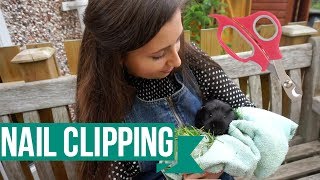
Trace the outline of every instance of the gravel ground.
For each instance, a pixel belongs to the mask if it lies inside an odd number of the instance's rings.
[[[20,45],[23,49],[26,44],[37,43],[51,42],[57,51],[56,56],[62,76],[70,73],[68,69],[66,55],[64,49],[63,41],[69,39],[77,39],[81,38],[81,32],[79,19],[76,10],[73,10],[65,12],[61,10],[62,2],[66,0],[0,0],[0,4],[11,38],[14,45]]]

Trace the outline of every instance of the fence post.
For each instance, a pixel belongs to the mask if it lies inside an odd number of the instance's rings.
[[[68,40],[64,41],[64,45],[67,58],[67,63],[69,67],[70,72],[72,75],[76,75],[77,74],[77,70],[79,58],[81,42],[81,39],[77,39],[75,40]]]
[[[59,73],[58,69],[56,65],[54,54],[55,53],[55,49],[51,47],[40,47],[38,48],[27,49],[22,51],[13,58],[11,62],[19,65],[23,77],[26,82],[38,81],[48,79],[57,78],[59,77]],[[38,175],[42,177],[49,175],[54,174],[57,179],[67,179],[67,174],[66,174],[63,162],[52,162],[45,161],[41,162],[35,162],[35,165],[37,168]],[[47,123],[53,123],[53,117],[51,109],[42,109],[38,111],[40,118],[40,122]],[[49,178],[54,178],[53,176]]]
[[[190,42],[191,40],[190,41],[191,31],[189,30],[184,30],[184,38],[185,42]]]
[[[222,54],[223,50],[218,41],[217,34],[217,28],[211,28],[209,29],[201,29],[200,34],[201,39],[200,41],[200,45],[201,49],[205,52],[210,56],[213,56]]]
[[[14,57],[11,61],[11,63],[18,64],[22,75],[25,82],[29,82],[42,80],[55,78],[59,77],[59,74],[55,65],[54,56],[55,49],[54,49],[50,47],[45,47],[41,48],[27,49],[22,51]],[[39,111],[40,117],[40,119],[44,122],[53,122],[53,118],[50,109],[44,109]]]
[[[306,26],[299,25],[293,24],[294,25],[290,25],[282,26],[282,36],[280,45],[283,46],[299,44],[307,43],[309,38],[313,35],[318,33],[317,30],[314,29],[310,27]]]
[[[35,81],[48,79],[55,78],[59,77],[59,74],[55,65],[54,58],[53,56],[55,51],[53,48],[49,47],[43,47],[45,48],[41,48],[27,49],[22,51],[13,58],[11,62],[17,64],[19,64],[21,71],[23,77],[26,82],[30,82]]]
[[[54,48],[52,44],[53,43],[47,42],[43,43],[41,43],[27,44],[26,47],[27,49],[40,48],[45,47],[49,47]],[[57,59],[54,54],[53,57],[56,69],[59,75],[63,75],[60,73],[59,67],[59,64]]]
[[[319,32],[315,35],[313,36],[320,36],[320,20],[316,20],[313,25],[313,28],[317,30]]]
[[[19,66],[15,64],[10,63],[11,59],[17,55],[20,51],[20,50],[19,46],[12,46],[8,47],[0,47],[0,76],[2,80],[3,83],[7,82],[22,81],[23,81],[23,78],[19,70]]]

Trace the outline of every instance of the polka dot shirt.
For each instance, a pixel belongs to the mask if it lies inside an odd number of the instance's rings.
[[[111,163],[111,174],[108,175],[108,179],[117,180],[121,179],[124,180],[128,180],[132,177],[138,174],[140,170],[139,167],[138,162],[132,161],[115,161]]]
[[[186,56],[187,59],[196,63],[198,66],[189,66],[192,72],[196,79],[205,102],[212,99],[218,99],[225,102],[229,104],[234,108],[244,106],[255,106],[247,100],[245,96],[241,91],[234,83],[231,79],[229,79],[221,68],[215,66],[208,62],[204,56],[208,56],[195,46],[192,46],[199,52],[201,52],[204,58],[197,59],[191,56]],[[170,96],[175,92],[181,88],[181,86],[177,81],[173,75],[170,75],[165,78],[161,79],[145,79],[127,75],[127,79],[129,83],[136,88],[137,92],[137,96],[143,100],[150,101]],[[112,174],[108,175],[110,179],[129,179],[139,173],[139,166],[137,162],[132,162],[124,161],[126,162],[117,161],[112,164]]]

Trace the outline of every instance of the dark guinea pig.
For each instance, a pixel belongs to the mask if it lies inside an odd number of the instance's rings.
[[[195,122],[195,126],[198,128],[202,128],[207,132],[213,133],[215,135],[219,135],[226,134],[228,131],[229,125],[236,117],[236,116],[231,106],[228,104],[219,100],[213,100],[204,104],[201,109],[197,112]]]

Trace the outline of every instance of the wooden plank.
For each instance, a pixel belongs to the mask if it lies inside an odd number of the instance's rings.
[[[22,84],[12,84],[8,85],[5,83],[0,84],[0,115],[11,114],[21,112],[29,111],[60,106],[67,105],[75,103],[76,81],[76,76],[66,76],[58,78],[47,80],[31,82],[26,83]]]
[[[79,39],[75,39],[77,40],[68,40],[64,41],[64,45],[67,58],[67,62],[69,67],[70,72],[72,75],[76,75],[77,74],[77,70],[79,58],[80,48],[81,44],[81,40]]]
[[[71,121],[70,122],[70,117],[68,113],[68,111],[66,107],[67,106],[60,106],[62,107],[58,107],[52,108],[53,119],[55,123],[70,123]]]
[[[319,117],[316,117],[314,112],[310,111],[312,109],[313,97],[317,96],[316,92],[320,92],[320,78],[319,74],[320,70],[320,37],[318,36],[316,37],[312,37],[311,36],[310,41],[313,45],[313,47],[312,66],[305,71],[304,80],[303,95],[302,99],[303,105],[301,111],[302,111],[300,120],[299,133],[305,138],[306,142],[312,141],[318,139],[319,137]]]
[[[229,17],[233,18],[234,17],[235,17],[234,13],[235,7],[234,9],[233,5],[230,0],[226,0],[227,6],[227,11],[229,15]]]
[[[39,177],[45,177],[49,175],[54,177],[52,178],[54,179],[67,179],[67,174],[66,174],[63,162],[35,162],[35,166],[37,170]],[[31,112],[27,112],[23,113],[24,121],[27,123],[40,123],[40,117],[37,111],[29,111]]]
[[[287,13],[286,11],[281,11],[273,10],[269,10],[267,11],[275,15],[279,20],[282,19],[283,16],[283,18],[286,17]],[[252,10],[252,13],[258,12],[261,10]]]
[[[297,179],[298,180],[319,180],[320,178],[320,173],[318,173],[313,175],[312,175]]]
[[[303,143],[304,140],[303,139],[300,135],[296,135],[289,141],[289,145],[290,147],[293,146],[298,145]]]
[[[67,173],[65,167],[64,162],[60,161],[52,161],[50,162],[52,167],[55,178],[53,179],[68,179]]]
[[[77,163],[75,162],[51,162],[51,164],[46,163],[38,164],[36,162],[36,167],[41,169],[45,166],[52,166],[52,169],[54,173],[56,179],[67,179],[71,180],[76,179],[77,175],[76,168],[75,170]],[[65,106],[54,108],[52,109],[54,121],[57,122],[70,122],[67,110]],[[26,118],[28,122],[38,122],[39,118],[33,118],[39,116],[34,112],[28,112],[29,115],[24,117]],[[46,171],[39,172],[43,174],[39,176],[44,176],[44,174],[52,173],[51,172],[46,170]],[[30,120],[32,119],[37,119],[35,120]],[[29,114],[32,113],[31,115]]]
[[[1,161],[2,164],[5,172],[6,172],[6,175],[9,180],[14,179],[26,179],[26,177],[23,172],[23,170],[19,161]]]
[[[263,74],[265,75],[260,75],[261,83],[262,98],[262,102],[263,104],[262,108],[268,110],[270,109],[270,94],[269,75],[267,74]]]
[[[295,0],[288,0],[287,9],[285,19],[285,23],[281,25],[285,25],[292,21],[292,19],[294,12],[295,8],[294,10],[295,3]]]
[[[53,170],[51,165],[50,162],[46,161],[40,161],[42,162],[38,161],[40,162],[35,162],[35,166],[39,177],[41,180],[55,180],[55,178]]]
[[[76,173],[76,166],[75,162],[51,162],[52,168],[54,172],[56,179],[75,179],[77,174]],[[69,123],[70,121],[69,115],[67,110],[66,106],[62,106],[60,107],[52,108],[52,113],[54,122],[57,123]]]
[[[78,179],[78,175],[79,171],[77,169],[78,166],[79,168],[80,162],[72,161],[65,161],[64,164],[66,171],[68,179],[69,180],[76,180]]]
[[[235,86],[236,84],[239,88],[240,87],[240,83],[238,78],[235,78],[231,80],[235,83]]]
[[[251,1],[253,0],[239,0],[235,1],[227,0],[227,2],[226,2],[228,6],[227,5],[227,10],[229,17],[243,17],[248,15],[251,13],[249,13],[251,9]]]
[[[264,3],[256,2],[252,4],[252,9],[259,10],[264,10],[268,9],[277,10],[286,10],[287,6],[287,3]]]
[[[285,3],[289,0],[251,0],[255,3],[257,2],[264,3],[266,2],[271,3]]]
[[[291,120],[292,120],[298,124],[299,124],[301,109],[301,100],[299,100],[292,102],[291,100],[290,107],[289,116]],[[302,87],[301,74],[301,70],[299,69],[289,70],[289,74],[291,78],[295,83],[298,87]]]
[[[51,180],[51,179],[54,180],[54,173],[50,162],[46,161],[36,161],[38,162],[34,162],[36,169],[40,179],[47,179],[47,178]],[[39,123],[40,121],[40,117],[37,111],[31,111],[29,112],[25,112],[24,111],[23,116],[25,123]]]
[[[304,1],[299,1],[300,5],[299,3],[299,8],[298,12],[297,21],[308,21],[309,14],[309,10],[311,6],[311,0],[302,0]]]
[[[270,95],[271,111],[273,112],[281,115],[282,113],[282,87],[280,82],[277,77],[276,78],[274,74],[270,74],[269,76],[270,80],[270,84],[269,89],[270,87]]]
[[[184,38],[185,42],[190,42],[190,30],[184,30]]]
[[[286,164],[283,165],[275,172],[276,173],[267,179],[292,179],[300,177],[302,177],[311,173],[317,172],[320,171],[320,156],[316,156],[312,157],[304,159]]]
[[[285,162],[290,162],[295,161],[309,157],[313,156],[320,153],[320,142],[318,141],[312,141],[312,142],[301,144],[290,147],[288,152],[286,156]]]
[[[312,46],[310,43],[295,45],[283,47],[279,47],[283,56],[282,63],[285,69],[287,70],[308,67],[311,65],[312,54]],[[262,73],[260,66],[255,63],[251,61],[245,63],[237,61],[228,55],[222,55],[220,56],[213,56],[212,59],[219,64],[230,78],[236,78],[260,74],[271,73],[267,70]],[[246,56],[247,58],[252,52],[242,52],[240,56],[242,57]]]
[[[313,97],[312,107],[313,111],[317,113],[319,116],[320,114],[320,96],[315,96],[317,97]]]
[[[313,25],[313,28],[317,30],[319,32],[315,35],[313,36],[320,36],[320,20],[316,20]]]
[[[8,178],[5,171],[3,166],[1,162],[0,163],[0,180],[5,180],[3,179],[7,180]]]
[[[0,123],[10,123],[11,122],[9,116],[7,115],[3,115],[1,116],[0,114]]]
[[[19,69],[20,68],[19,65],[15,64],[12,64],[11,61],[20,51],[20,47],[18,46],[13,46],[9,47],[0,47],[0,75],[2,82],[9,82],[18,81],[22,81],[23,79],[22,75]]]
[[[4,177],[6,177],[10,179],[31,179],[32,177],[28,164],[22,161],[3,161],[2,163],[4,167],[5,166],[3,170],[7,171],[6,172],[6,174],[4,174],[2,173]],[[11,121],[9,116],[7,115],[2,115],[4,116],[0,116],[0,123],[10,123]],[[1,161],[0,163],[1,165]]]
[[[263,37],[267,39],[271,38],[275,33],[276,30],[274,25],[272,24],[268,24],[266,25],[260,25],[257,29],[259,34]]]
[[[25,123],[40,123],[40,117],[38,112],[36,111],[30,111],[28,112],[24,112],[23,114],[23,118]]]
[[[296,22],[289,22],[288,25],[298,25],[307,26],[307,23],[309,22],[305,21],[300,21]]]
[[[240,35],[238,31],[237,31],[232,28],[226,28],[226,30],[230,29],[230,34],[232,35],[231,46],[230,48],[236,53],[241,52],[248,51],[252,51],[252,49],[249,43],[244,39],[242,35]]]
[[[248,89],[248,77],[241,77],[243,78],[239,78],[240,88],[242,92],[246,95],[247,95],[249,90]]]
[[[259,74],[254,76],[250,76],[249,79],[250,98],[251,102],[253,102],[258,108],[262,108],[262,99],[261,82]]]
[[[218,41],[217,34],[217,28],[211,28],[209,29],[201,29],[200,34],[201,39],[200,40],[201,44],[200,45],[201,49],[207,53],[207,54],[211,56],[215,55],[219,55],[223,52],[222,48],[219,43]]]

